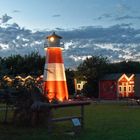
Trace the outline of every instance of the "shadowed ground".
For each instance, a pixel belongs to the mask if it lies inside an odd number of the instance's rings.
[[[89,106],[86,107],[85,112],[85,129],[81,131],[78,135],[73,135],[73,133],[69,133],[69,135],[67,132],[72,130],[73,126],[71,122],[60,122],[55,124],[53,129],[53,133],[48,135],[47,130],[45,124],[40,126],[40,125],[35,127],[27,126],[29,127],[23,126],[14,126],[11,124],[3,125],[5,124],[0,124],[0,140],[19,140],[17,139],[24,140],[48,140],[46,139],[56,140],[60,139],[61,140],[93,140],[106,140],[104,139],[111,140],[139,140],[140,138],[140,106],[131,106],[126,104],[128,103],[124,102],[103,102],[99,103],[93,103]],[[75,108],[54,110],[56,116],[62,116],[62,114],[66,115],[79,112],[79,110],[76,106]],[[3,116],[2,110],[0,114],[1,119]]]

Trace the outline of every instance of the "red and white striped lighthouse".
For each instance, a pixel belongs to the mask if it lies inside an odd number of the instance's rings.
[[[54,99],[56,99],[60,101],[63,101],[68,99],[68,93],[66,80],[64,64],[63,59],[62,52],[62,48],[60,44],[60,39],[62,39],[63,38],[55,34],[55,31],[53,34],[47,37],[47,42],[48,42],[46,46],[45,47],[46,56],[46,60],[44,72],[44,90],[45,96],[47,96],[48,97],[50,102]]]

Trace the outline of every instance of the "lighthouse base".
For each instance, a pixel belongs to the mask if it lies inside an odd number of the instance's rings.
[[[46,82],[45,83],[45,87],[44,85],[45,89],[43,90],[48,92],[44,95],[49,99],[50,102],[55,99],[56,100],[61,101],[61,102],[65,100],[68,100],[68,96],[67,87],[66,81],[48,81]]]

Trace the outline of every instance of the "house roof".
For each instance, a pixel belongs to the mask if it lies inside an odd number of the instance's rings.
[[[110,74],[107,74],[100,79],[101,80],[117,80],[125,73],[114,73]],[[125,74],[129,77],[133,74]]]
[[[54,31],[52,34],[46,37],[48,39],[52,37],[62,39],[62,37],[56,34],[55,33]]]
[[[107,74],[103,76],[100,80],[117,80],[124,74],[120,73],[115,73],[113,74]]]

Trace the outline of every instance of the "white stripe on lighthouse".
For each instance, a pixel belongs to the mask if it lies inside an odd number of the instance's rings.
[[[66,81],[66,78],[64,72],[65,74],[64,65],[63,63],[47,63],[49,64],[45,64],[45,70],[44,75],[46,75],[46,77],[44,77],[44,81]]]

